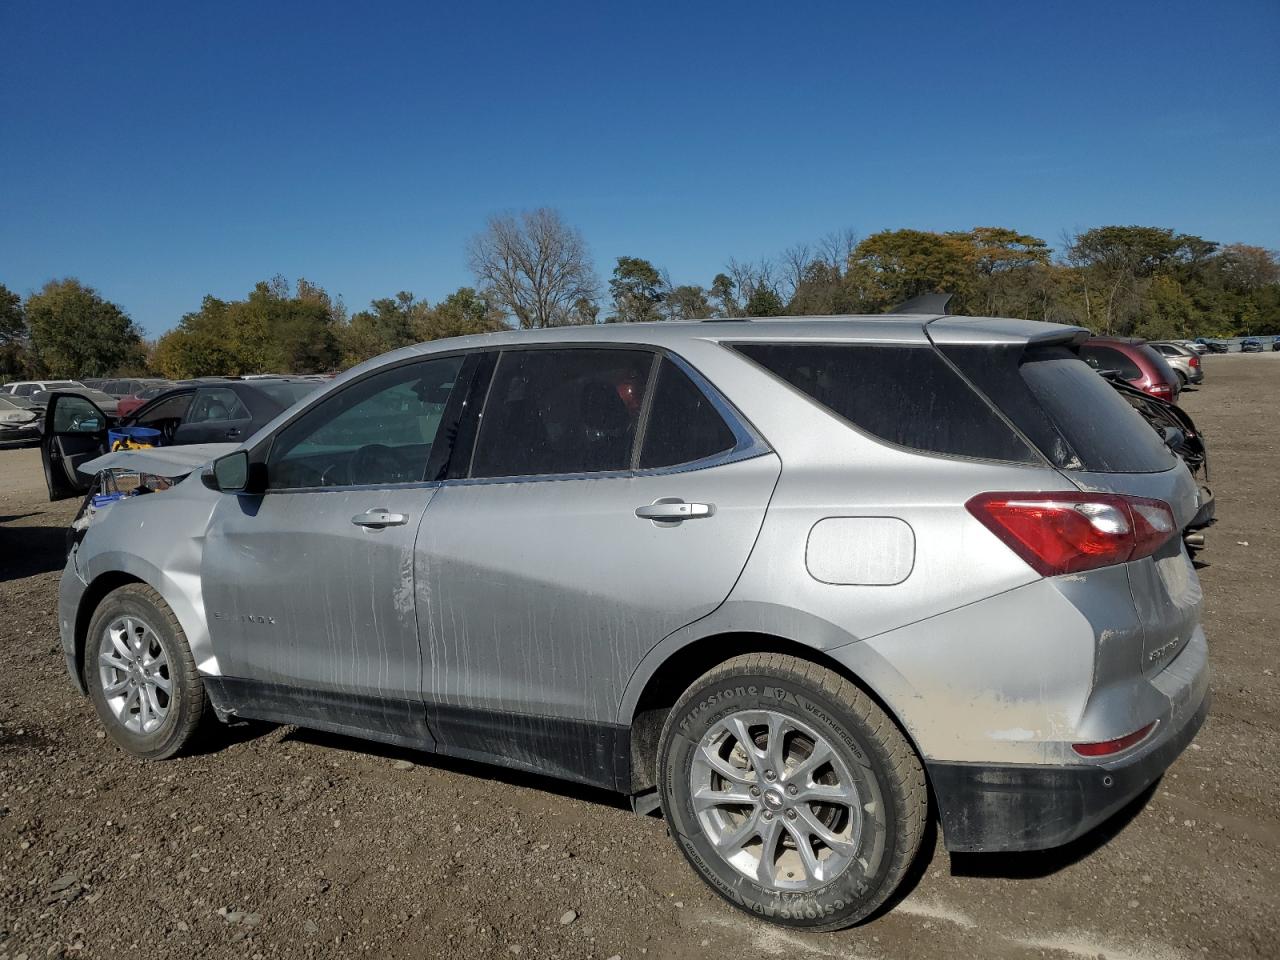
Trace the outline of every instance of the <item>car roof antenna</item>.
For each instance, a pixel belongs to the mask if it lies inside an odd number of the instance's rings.
[[[947,306],[953,295],[949,293],[931,293],[917,296],[900,303],[886,312],[892,314],[945,315],[949,314]]]

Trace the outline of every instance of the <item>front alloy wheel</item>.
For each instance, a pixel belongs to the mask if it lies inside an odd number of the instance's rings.
[[[161,595],[143,583],[129,583],[107,594],[94,611],[87,632],[84,674],[89,693],[108,737],[127,752],[146,759],[163,759],[173,756],[189,743],[205,710],[205,692],[180,623]]]
[[[118,722],[127,730],[137,734],[153,733],[162,726],[168,713],[172,683],[167,656],[154,630],[143,620],[127,616],[114,618],[106,627],[98,660],[100,684],[105,701]]]

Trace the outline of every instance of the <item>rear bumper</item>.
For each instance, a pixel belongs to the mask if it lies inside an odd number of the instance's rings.
[[[1171,710],[1157,729],[1155,741],[1139,748],[1135,755],[1106,764],[1059,766],[1029,764],[1011,765],[927,761],[928,774],[938,803],[946,848],[953,852],[996,852],[1046,849],[1068,843],[1103,823],[1159,778],[1189,744],[1204,722],[1210,704],[1206,670],[1175,662],[1167,669],[1177,675],[1190,667],[1195,676],[1192,683],[1171,693]]]

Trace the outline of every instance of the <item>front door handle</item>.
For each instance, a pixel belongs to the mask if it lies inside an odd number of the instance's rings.
[[[714,504],[687,502],[676,498],[658,500],[651,504],[637,507],[634,513],[638,518],[667,523],[678,523],[685,520],[709,517],[714,514]]]
[[[352,517],[351,522],[356,525],[367,528],[379,529],[391,526],[404,525],[408,519],[407,515],[399,513],[393,513],[383,508],[373,508],[366,512]]]

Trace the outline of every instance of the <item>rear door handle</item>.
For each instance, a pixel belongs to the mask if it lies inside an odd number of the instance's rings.
[[[714,514],[714,504],[688,502],[678,499],[662,499],[648,505],[643,505],[635,509],[635,514],[638,518],[651,520],[657,522],[677,523],[685,520],[709,517]]]
[[[366,512],[352,517],[351,522],[358,526],[377,529],[405,524],[409,518],[404,514],[390,512],[384,508],[373,508]]]

